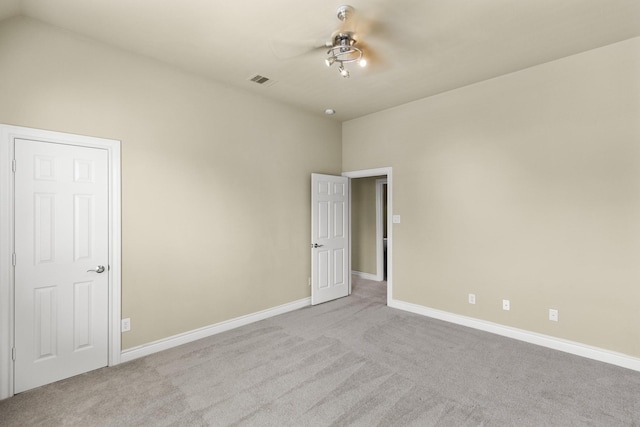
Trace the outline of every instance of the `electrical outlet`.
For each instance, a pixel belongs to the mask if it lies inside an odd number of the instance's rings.
[[[121,320],[121,332],[127,332],[131,330],[131,322],[130,318],[126,318]]]
[[[476,304],[476,298],[475,294],[471,294],[471,292],[468,296],[468,300],[469,304]]]
[[[502,304],[502,308],[507,311],[510,310],[510,301],[505,299],[503,299]]]
[[[549,320],[557,322],[558,320],[558,310],[556,309],[549,309]]]

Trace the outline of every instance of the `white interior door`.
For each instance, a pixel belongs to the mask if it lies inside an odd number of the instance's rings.
[[[14,389],[16,393],[105,366],[108,362],[108,312],[109,308],[108,267],[108,156],[106,150],[62,144],[16,139],[15,144],[15,324],[15,342]]]
[[[312,174],[312,227],[311,238],[312,268],[311,285],[312,289],[311,296],[313,305],[336,299],[348,295],[350,291],[349,233],[349,178],[344,177],[318,174]]]

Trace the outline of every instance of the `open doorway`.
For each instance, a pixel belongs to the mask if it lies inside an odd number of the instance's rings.
[[[392,230],[391,223],[392,201],[391,168],[374,169],[342,173],[351,179],[351,237],[350,242],[351,262],[354,284],[379,283],[386,284],[386,304],[388,305],[392,299]]]
[[[385,245],[387,238],[385,222],[386,217],[384,195],[386,191],[386,176],[377,176],[352,179],[351,184],[351,209],[352,271],[354,275],[368,280],[381,281],[386,280]]]

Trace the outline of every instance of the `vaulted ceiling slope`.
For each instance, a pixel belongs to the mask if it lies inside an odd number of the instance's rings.
[[[321,115],[327,107],[336,109],[336,120],[346,120],[439,93],[640,35],[640,0],[431,0],[237,0],[113,0],[97,1],[75,0],[1,0],[0,20],[21,14],[142,55],[148,56],[222,83],[251,91]],[[317,46],[329,40],[340,23],[336,16],[336,9],[345,2],[357,9],[358,15],[352,22],[370,64],[364,68],[351,66],[351,78],[342,78],[334,65],[329,68],[324,64],[327,48]],[[248,80],[256,74],[269,77],[269,84],[259,85]]]

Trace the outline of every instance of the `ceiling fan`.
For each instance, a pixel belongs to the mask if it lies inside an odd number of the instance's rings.
[[[330,68],[334,63],[338,63],[338,70],[343,77],[348,78],[351,74],[343,65],[356,62],[362,67],[366,66],[367,62],[362,49],[357,46],[358,40],[355,31],[349,30],[347,24],[349,19],[353,16],[355,10],[352,6],[346,5],[338,7],[337,14],[337,18],[345,25],[342,28],[334,32],[331,37],[331,42],[327,43],[328,50],[326,54],[330,55],[325,59],[325,64]]]
[[[360,14],[356,14],[356,9],[349,5],[344,5],[337,8],[336,15],[340,23],[338,29],[333,32],[328,40],[323,38],[309,40],[293,39],[289,37],[271,40],[271,46],[274,53],[279,59],[288,59],[314,50],[325,49],[327,56],[324,61],[329,68],[335,63],[341,76],[345,78],[350,77],[350,71],[344,66],[355,63],[362,67],[366,67],[368,62],[367,58],[373,57],[373,51],[361,41],[362,34],[372,27],[371,22],[367,22]]]

